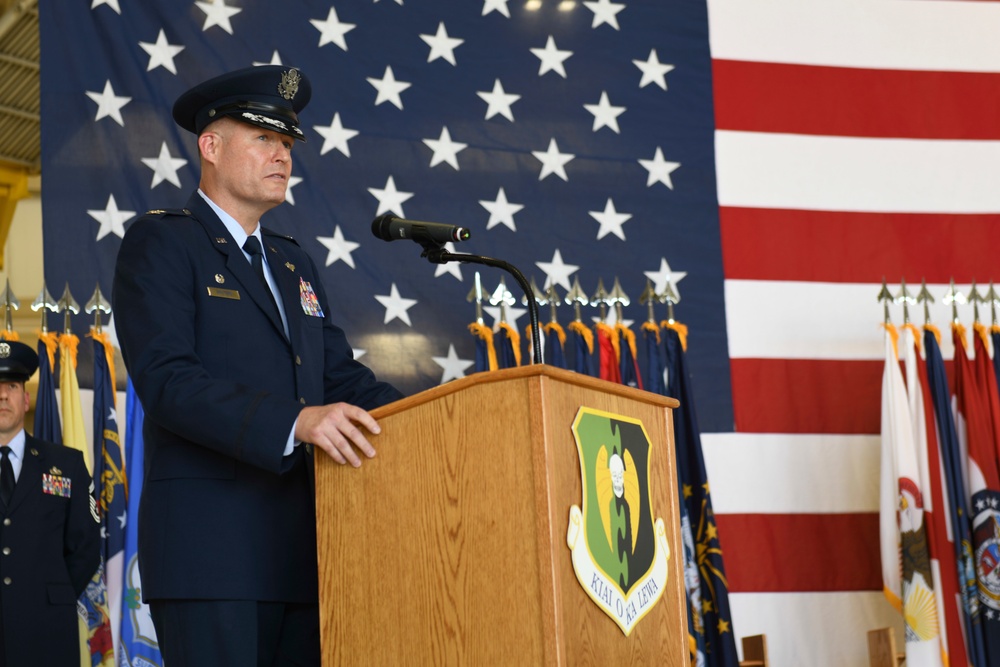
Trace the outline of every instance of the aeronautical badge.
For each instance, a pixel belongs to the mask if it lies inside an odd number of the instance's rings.
[[[42,489],[44,493],[68,498],[71,497],[71,479],[62,475],[52,474],[42,474]]]
[[[663,518],[653,518],[650,491],[650,473],[653,447],[642,423],[637,420],[588,408],[581,407],[572,426],[580,460],[583,495],[583,512],[575,504],[570,510],[567,540],[577,578],[589,597],[614,620],[626,636],[661,598],[667,582],[669,553]]]
[[[325,317],[320,305],[317,297],[310,283],[300,277],[300,300],[301,306],[305,314],[312,317]]]
[[[972,499],[975,510],[973,521],[973,541],[975,549],[976,577],[978,581],[978,599],[994,612],[990,617],[995,617],[996,612],[1000,612],[1000,509],[1000,495],[990,490],[977,492]]]

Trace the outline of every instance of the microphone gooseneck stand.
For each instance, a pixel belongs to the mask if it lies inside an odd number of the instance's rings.
[[[526,295],[532,336],[533,355],[532,363],[542,363],[542,355],[540,337],[538,307],[529,283],[521,271],[513,265],[505,261],[480,255],[448,252],[442,244],[420,234],[414,234],[413,240],[417,241],[424,249],[421,256],[436,264],[442,264],[453,261],[480,264],[502,269],[512,275]]]

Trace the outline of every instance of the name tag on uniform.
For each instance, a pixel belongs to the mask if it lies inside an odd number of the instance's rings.
[[[209,296],[229,299],[240,300],[240,295],[238,290],[234,290],[214,287],[207,287],[207,289]]]
[[[42,475],[44,493],[68,498],[71,497],[71,479],[65,476],[49,474]]]
[[[300,277],[300,298],[301,306],[305,314],[312,317],[324,317],[324,314],[318,301],[318,299],[310,283]]]

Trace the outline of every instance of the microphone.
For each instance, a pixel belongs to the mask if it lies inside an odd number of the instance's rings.
[[[468,240],[471,236],[469,230],[458,226],[447,224],[407,220],[389,214],[385,214],[374,219],[372,223],[372,232],[376,237],[386,241],[392,241],[402,239],[408,239],[423,243],[428,241],[441,245],[448,242],[458,242]]]

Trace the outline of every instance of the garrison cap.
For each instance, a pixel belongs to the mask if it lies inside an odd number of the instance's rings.
[[[14,341],[0,340],[0,380],[7,381],[11,380],[25,382],[33,375],[38,366],[38,357],[34,349],[25,344]]]
[[[212,122],[222,117],[227,116],[304,141],[306,137],[298,125],[297,113],[305,107],[311,96],[311,85],[307,77],[297,69],[278,65],[265,65],[241,69],[218,76],[195,86],[180,96],[174,104],[172,114],[179,126],[198,135]]]

